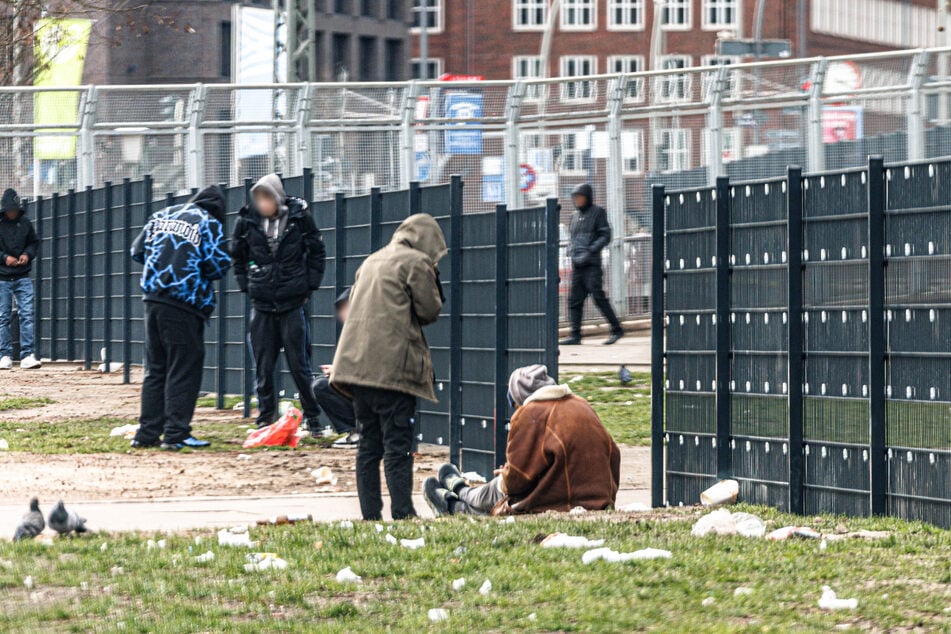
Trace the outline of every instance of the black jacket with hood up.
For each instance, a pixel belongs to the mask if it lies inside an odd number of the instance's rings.
[[[25,211],[16,192],[10,189],[4,192],[0,204],[0,280],[11,281],[26,277],[31,272],[39,241],[32,224],[25,216]],[[6,266],[7,257],[19,258],[23,254],[28,255],[28,261],[25,265],[13,266]],[[7,218],[6,211],[18,211],[19,215],[13,220]]]
[[[611,241],[611,228],[608,222],[606,211],[601,207],[593,204],[593,190],[590,184],[583,184],[575,188],[572,195],[581,195],[586,197],[587,203],[573,213],[570,224],[570,240],[569,253],[574,267],[601,266],[601,252]]]
[[[325,248],[320,232],[311,216],[307,202],[295,197],[287,197],[284,202],[287,207],[287,222],[273,253],[263,226],[263,219],[253,204],[241,209],[231,243],[235,274],[240,290],[249,293],[254,308],[262,312],[279,313],[300,308],[307,302],[312,291],[319,289],[325,269]]]

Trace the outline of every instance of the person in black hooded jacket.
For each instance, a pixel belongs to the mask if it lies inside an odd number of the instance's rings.
[[[39,368],[41,364],[34,354],[34,290],[30,275],[39,242],[31,222],[25,216],[25,211],[16,190],[7,189],[0,200],[0,370],[10,370],[13,366],[13,344],[10,331],[13,297],[17,298],[20,338],[20,363],[22,369]]]
[[[259,180],[252,189],[253,203],[241,210],[232,238],[232,253],[237,281],[241,290],[249,294],[253,308],[250,326],[250,346],[256,367],[256,388],[259,405],[258,426],[271,425],[277,417],[274,374],[278,353],[283,349],[299,394],[305,422],[313,435],[320,434],[319,415],[321,411],[311,385],[313,377],[310,355],[309,319],[305,307],[312,292],[319,288],[325,268],[325,246],[305,200],[286,196],[280,176],[272,173]]]
[[[584,303],[589,294],[611,326],[611,335],[604,343],[608,345],[615,343],[625,334],[603,289],[602,250],[611,242],[611,228],[608,222],[606,211],[601,207],[593,204],[593,188],[588,184],[581,184],[573,192],[572,197],[576,210],[571,218],[569,253],[572,263],[572,276],[568,304],[571,327],[571,335],[559,343],[563,345],[576,345],[581,343],[581,325]]]

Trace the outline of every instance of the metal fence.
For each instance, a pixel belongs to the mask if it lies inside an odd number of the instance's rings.
[[[334,315],[333,300],[352,283],[357,269],[369,254],[387,244],[398,225],[411,213],[426,212],[437,218],[447,238],[449,253],[440,265],[447,301],[440,320],[425,330],[433,355],[438,403],[420,402],[418,441],[451,446],[453,461],[488,476],[504,459],[508,406],[504,396],[510,371],[521,364],[546,363],[555,372],[558,298],[557,247],[558,202],[550,199],[545,206],[508,210],[503,206],[488,212],[463,213],[463,181],[455,175],[447,185],[425,186],[413,182],[408,189],[388,192],[375,188],[368,194],[312,203],[312,211],[327,248],[327,271],[321,288],[312,296],[310,307],[313,358],[320,363],[331,363],[340,330]],[[154,182],[150,178],[38,198],[27,207],[43,243],[36,265],[37,351],[44,359],[84,362],[86,368],[118,363],[128,383],[132,366],[141,363],[144,354],[143,312],[138,279],[142,268],[129,258],[129,247],[153,210],[186,201],[188,194],[153,197]],[[228,394],[242,394],[246,416],[250,413],[253,373],[246,342],[250,305],[230,274],[218,284],[218,306],[207,329],[203,390],[216,393],[221,408]],[[226,189],[229,210],[226,230],[231,230],[251,188],[249,183]],[[310,174],[285,180],[288,193],[312,200]],[[281,397],[296,398],[292,378],[281,364],[278,388]]]
[[[938,62],[951,48],[739,64],[722,57],[720,66],[631,73],[630,58],[617,58],[611,74],[539,80],[460,82],[351,83],[267,85],[90,86],[58,89],[0,88],[0,168],[24,194],[33,196],[152,175],[156,191],[186,191],[209,182],[240,183],[273,170],[294,176],[311,167],[315,199],[368,194],[375,186],[385,191],[406,190],[410,182],[443,183],[450,174],[462,174],[468,185],[464,193],[466,212],[492,211],[499,202],[514,208],[543,205],[549,196],[564,198],[581,181],[592,181],[600,201],[608,210],[617,236],[608,253],[606,276],[617,311],[623,315],[645,314],[649,296],[649,257],[634,238],[650,235],[650,185],[659,182],[675,189],[712,185],[720,175],[743,180],[781,177],[787,164],[800,164],[812,173],[861,166],[868,154],[880,154],[890,161],[914,161],[947,153],[951,79],[940,74]],[[76,118],[54,124],[50,120],[72,112]],[[566,204],[561,221],[563,234],[570,209]]]
[[[666,192],[662,185],[654,189],[654,235],[653,378],[656,398],[652,406],[654,504],[697,504],[701,491],[721,477],[738,479],[742,501],[772,505],[799,513],[889,514],[951,527],[951,300],[951,189],[951,160],[886,164],[876,157],[863,168],[806,175],[792,167],[784,178],[734,183],[723,177],[712,187]]]

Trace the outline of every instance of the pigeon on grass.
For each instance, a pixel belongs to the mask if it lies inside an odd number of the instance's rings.
[[[74,532],[78,534],[88,532],[85,525],[86,520],[73,511],[67,510],[62,500],[60,500],[53,509],[49,516],[48,521],[49,526],[61,536],[67,536]]]

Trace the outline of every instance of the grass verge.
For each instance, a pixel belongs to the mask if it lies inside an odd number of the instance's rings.
[[[388,543],[371,522],[348,529],[335,525],[299,525],[251,530],[260,551],[277,553],[291,563],[287,570],[247,573],[243,568],[248,550],[219,548],[208,531],[197,546],[193,535],[169,536],[167,549],[147,549],[145,535],[98,536],[56,541],[53,545],[0,543],[0,631],[250,632],[495,631],[829,631],[841,625],[878,630],[939,631],[949,623],[951,532],[892,519],[815,518],[809,521],[828,532],[843,522],[851,529],[887,530],[890,538],[832,542],[822,551],[816,541],[771,542],[733,537],[693,538],[689,530],[697,513],[686,510],[662,517],[609,515],[597,518],[531,517],[508,524],[495,519],[450,518],[436,521],[398,523],[389,528],[396,538],[425,537],[426,545],[415,552]],[[605,540],[608,547],[624,552],[649,547],[671,550],[673,559],[583,566],[580,550],[542,549],[534,540],[556,530]],[[817,605],[823,584],[832,586],[842,597],[858,599],[858,610],[839,612],[821,611]],[[776,525],[805,521],[767,509],[749,508]],[[334,576],[347,565],[364,578],[361,585],[340,585]],[[450,616],[446,622],[434,626],[426,616],[430,608],[445,608]],[[453,592],[450,581],[464,576],[468,583],[463,591]],[[211,550],[216,556],[210,563],[197,563],[193,557]],[[492,592],[484,597],[477,590],[489,578]],[[738,586],[752,589],[749,595],[734,595]]]
[[[52,399],[46,398],[16,397],[0,396],[0,411],[4,411],[30,409],[41,407],[55,403]]]

